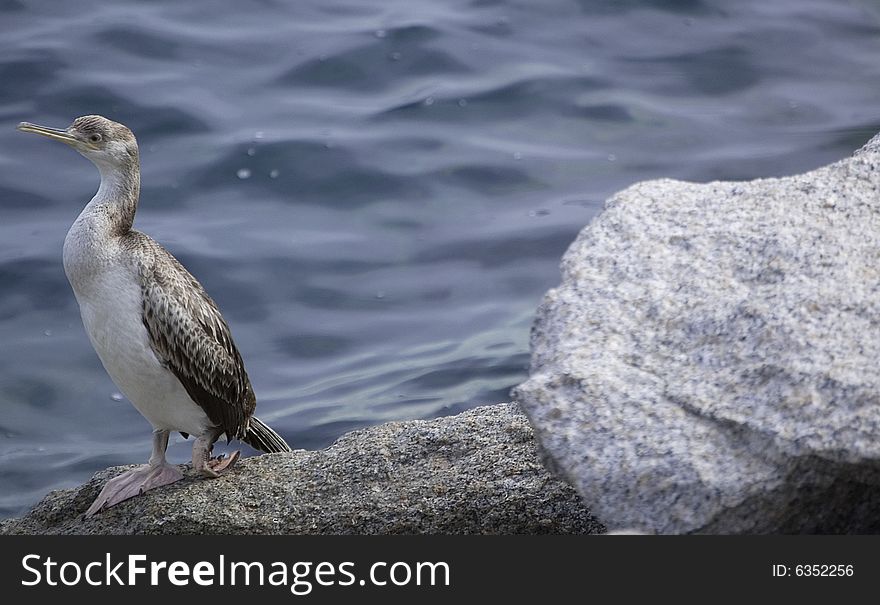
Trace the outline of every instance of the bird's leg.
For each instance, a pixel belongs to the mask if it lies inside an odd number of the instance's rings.
[[[155,429],[153,433],[152,454],[148,463],[137,468],[126,472],[108,481],[96,499],[86,512],[85,517],[90,517],[103,510],[152,489],[173,483],[183,478],[183,474],[178,467],[167,463],[165,456],[170,431]]]
[[[222,433],[222,429],[216,428],[211,428],[206,431],[200,436],[196,440],[193,446],[193,458],[192,458],[194,470],[209,478],[214,478],[219,477],[222,472],[229,469],[236,463],[240,456],[240,451],[235,451],[227,457],[219,457],[211,458],[214,443]]]

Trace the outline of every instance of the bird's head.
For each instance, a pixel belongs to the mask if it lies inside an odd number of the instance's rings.
[[[138,164],[138,148],[136,138],[128,127],[98,115],[89,115],[76,118],[67,129],[59,129],[42,126],[22,121],[17,127],[20,131],[38,134],[68,144],[97,165],[99,169],[123,169]]]

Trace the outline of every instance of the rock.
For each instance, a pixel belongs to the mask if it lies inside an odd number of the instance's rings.
[[[584,229],[563,258],[561,285],[546,294],[533,327],[531,375],[514,393],[531,420],[549,465],[576,487],[586,503],[610,530],[631,529],[657,533],[872,532],[880,530],[880,217],[880,135],[850,158],[805,174],[785,178],[697,184],[665,180],[638,183],[609,200],[602,214]]]
[[[529,423],[513,403],[477,408],[455,416],[432,420],[392,423],[348,433],[326,450],[266,455],[241,460],[229,475],[212,481],[193,477],[122,503],[85,521],[82,515],[108,479],[130,467],[118,467],[99,472],[89,482],[77,488],[52,492],[25,517],[5,521],[0,527],[1,534],[356,534],[475,533],[498,534],[527,533],[598,533],[603,530],[570,486],[548,474],[542,467]]]

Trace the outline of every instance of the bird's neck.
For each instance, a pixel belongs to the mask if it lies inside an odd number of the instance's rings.
[[[127,166],[97,164],[101,177],[101,181],[98,191],[83,211],[80,219],[92,219],[92,222],[99,223],[112,235],[123,235],[131,230],[137,208],[139,198],[140,180],[139,168],[136,162]]]

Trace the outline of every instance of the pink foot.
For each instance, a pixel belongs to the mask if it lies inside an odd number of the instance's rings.
[[[196,468],[205,478],[218,478],[223,472],[232,468],[240,457],[240,451],[233,451],[229,456],[211,458],[205,461],[204,465]]]
[[[173,483],[183,478],[183,474],[178,467],[168,464],[163,464],[158,466],[145,465],[126,472],[108,481],[103,488],[99,495],[86,512],[84,517],[88,518],[123,501],[134,497],[152,489]]]

